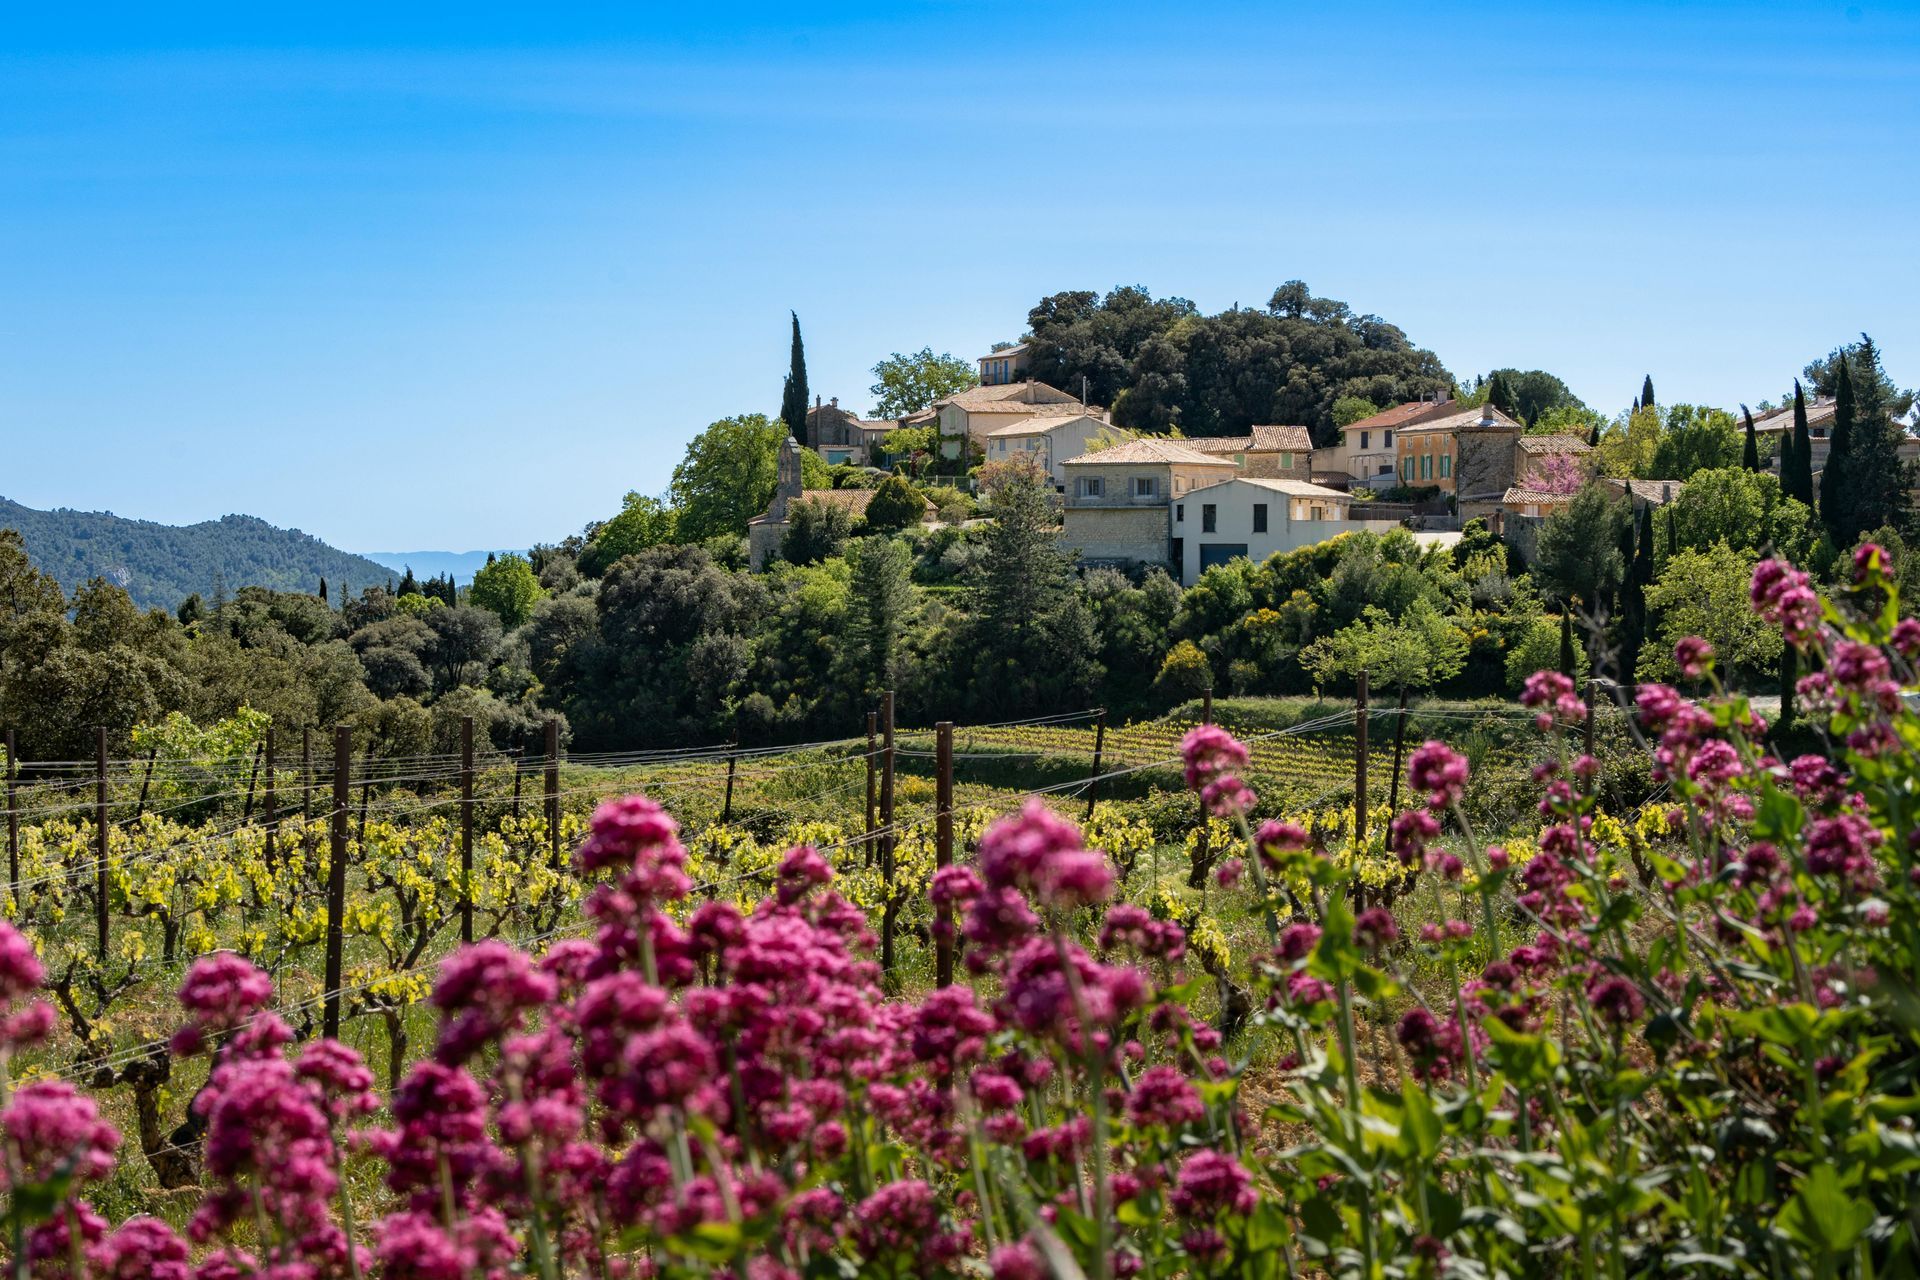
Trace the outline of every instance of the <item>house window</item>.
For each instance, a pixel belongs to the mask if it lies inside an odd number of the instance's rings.
[[[1293,458],[1293,453],[1290,451],[1282,451],[1279,455],[1279,467],[1283,470],[1292,470],[1294,465]]]
[[[1325,519],[1324,507],[1315,506],[1310,509],[1310,518],[1314,521],[1320,521]]]
[[[1211,533],[1216,532],[1217,520],[1217,504],[1202,504],[1202,533]]]
[[[1263,533],[1268,531],[1268,506],[1264,503],[1253,504],[1253,531],[1257,533]]]
[[[1432,459],[1431,455],[1423,454],[1420,459],[1420,478],[1423,480],[1430,479],[1432,472]]]
[[[1393,439],[1393,432],[1388,430],[1383,433],[1383,447],[1392,447],[1394,442]]]
[[[1158,497],[1158,486],[1157,477],[1147,476],[1138,476],[1134,478],[1133,493],[1136,498],[1154,499]]]
[[[1402,471],[1401,479],[1405,482],[1411,482],[1414,472],[1414,461],[1412,457],[1407,457],[1402,460],[1401,473]]]
[[[1369,448],[1370,442],[1370,432],[1363,430],[1360,434],[1360,447],[1363,451]]]
[[[1104,490],[1104,479],[1097,477],[1082,477],[1079,484],[1081,498],[1099,498],[1103,496]]]
[[[1175,522],[1184,522],[1184,503],[1180,503],[1175,505]]]
[[[1444,454],[1440,456],[1439,465],[1439,474],[1441,478],[1451,478],[1451,467],[1452,459],[1451,455]]]

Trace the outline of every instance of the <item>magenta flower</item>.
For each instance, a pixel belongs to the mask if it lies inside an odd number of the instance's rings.
[[[1644,1011],[1644,998],[1631,981],[1620,975],[1600,975],[1590,981],[1586,989],[1587,1000],[1603,1019],[1615,1026],[1622,1026],[1638,1021]]]
[[[272,978],[246,958],[228,950],[197,957],[190,967],[177,997],[188,1015],[188,1022],[174,1036],[170,1045],[175,1056],[188,1056],[198,1052],[207,1038],[234,1031],[267,1007],[273,996]]]
[[[1675,663],[1681,675],[1688,679],[1704,679],[1713,668],[1714,656],[1713,646],[1700,636],[1687,636],[1676,643],[1674,651]]]
[[[112,1125],[101,1119],[95,1102],[72,1085],[62,1080],[38,1080],[19,1087],[0,1114],[0,1126],[18,1155],[21,1173],[27,1182],[41,1182],[67,1169],[77,1184],[103,1179],[112,1171],[121,1136]]]
[[[1258,1201],[1250,1173],[1231,1156],[1214,1149],[1203,1149],[1189,1158],[1179,1171],[1169,1201],[1177,1213],[1188,1218],[1211,1218],[1222,1212],[1249,1213]]]
[[[777,896],[781,905],[791,906],[801,900],[814,887],[830,883],[833,877],[832,869],[818,849],[812,846],[801,846],[792,849],[785,855],[778,869]]]
[[[555,998],[559,987],[553,977],[538,970],[525,954],[498,940],[489,939],[460,948],[444,961],[430,1001],[442,1014],[436,1057],[448,1066],[461,1065],[487,1045],[519,1029],[526,1012],[544,1006]]]
[[[1025,1240],[999,1246],[989,1255],[988,1264],[992,1280],[1047,1280],[1048,1271],[1037,1249]]]
[[[1392,944],[1400,935],[1391,911],[1384,907],[1372,907],[1360,913],[1355,920],[1354,935],[1356,942],[1369,951],[1378,951]]]
[[[1887,679],[1890,666],[1885,655],[1878,647],[1844,639],[1835,646],[1829,665],[1829,672],[1833,680],[1844,687],[1859,692],[1867,692],[1875,685]]]
[[[1158,1126],[1173,1129],[1203,1121],[1207,1112],[1198,1092],[1179,1070],[1169,1065],[1160,1065],[1148,1069],[1138,1077],[1127,1099],[1127,1115],[1138,1126]]]
[[[189,1248],[164,1222],[149,1216],[138,1216],[129,1219],[88,1252],[97,1280],[188,1280],[192,1272]]]
[[[1198,791],[1221,774],[1243,770],[1249,762],[1249,754],[1245,745],[1217,725],[1203,724],[1189,731],[1183,739],[1181,750],[1185,765],[1185,778],[1188,789]]]
[[[1433,809],[1442,809],[1458,802],[1464,793],[1469,774],[1467,759],[1440,741],[1430,740],[1415,750],[1409,760],[1408,771],[1409,782],[1413,789],[1426,795],[1428,806]]]

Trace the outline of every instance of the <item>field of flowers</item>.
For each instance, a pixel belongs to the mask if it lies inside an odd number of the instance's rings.
[[[1599,810],[1597,762],[1578,753],[1582,702],[1551,672],[1528,682],[1547,750],[1534,775],[1538,819],[1524,832],[1475,832],[1468,759],[1438,741],[1409,751],[1404,807],[1358,836],[1350,807],[1265,816],[1255,752],[1215,725],[1175,743],[1196,821],[1176,850],[1148,808],[1097,805],[1085,830],[1039,800],[1006,814],[964,807],[956,866],[934,869],[930,843],[905,824],[890,890],[859,825],[818,819],[775,829],[762,813],[685,829],[654,799],[613,800],[564,833],[572,864],[545,866],[546,831],[507,833],[487,861],[503,935],[461,949],[418,980],[433,1019],[379,1071],[354,1047],[314,1036],[299,997],[311,864],[170,865],[159,892],[115,880],[186,969],[175,1003],[97,1069],[171,1072],[141,1105],[141,1132],[186,1116],[161,1147],[180,1194],[146,1195],[92,1089],[118,1081],[73,1069],[73,980],[89,970],[52,871],[87,854],[80,830],[40,832],[19,929],[0,925],[0,1045],[9,1251],[17,1275],[102,1278],[639,1276],[1109,1278],[1195,1276],[1911,1275],[1920,1252],[1920,994],[1913,979],[1920,950],[1920,722],[1902,702],[1920,646],[1877,550],[1865,550],[1852,588],[1823,603],[1791,567],[1764,560],[1752,581],[1753,607],[1811,659],[1800,690],[1826,749],[1782,761],[1746,699],[1719,691],[1709,647],[1684,641],[1675,660],[1699,698],[1642,687],[1636,715],[1668,799],[1626,816]],[[447,910],[444,846],[430,825],[367,835],[359,957],[398,976],[423,922]],[[929,938],[954,937],[964,963],[954,986],[877,969],[874,920],[893,909]],[[157,959],[144,947],[92,969],[102,991]]]

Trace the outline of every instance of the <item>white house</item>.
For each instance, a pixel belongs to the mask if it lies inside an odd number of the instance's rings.
[[[1393,521],[1348,520],[1351,499],[1348,493],[1296,480],[1243,477],[1191,491],[1173,502],[1172,553],[1183,583],[1193,584],[1205,569],[1243,556],[1257,563],[1272,555],[1321,542],[1342,533],[1364,530],[1380,534],[1401,527]]]
[[[1056,490],[1065,492],[1068,475],[1063,466],[1066,461],[1086,454],[1095,440],[1124,434],[1102,419],[1082,411],[1054,416],[1023,417],[991,431],[986,439],[985,458],[988,463],[1008,461],[1029,454],[1048,475]]]
[[[935,402],[931,409],[943,440],[964,441],[988,454],[987,441],[994,430],[1035,417],[1056,417],[1093,411],[1073,396],[1042,383],[1029,381],[971,387]],[[919,425],[918,414],[905,420],[905,425]]]

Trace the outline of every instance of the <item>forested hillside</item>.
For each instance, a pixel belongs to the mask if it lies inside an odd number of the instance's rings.
[[[20,530],[34,565],[62,583],[78,586],[98,576],[122,586],[137,606],[172,609],[195,592],[211,598],[221,590],[251,585],[280,590],[314,591],[323,577],[335,586],[369,586],[397,576],[386,567],[364,557],[344,552],[298,530],[280,528],[252,516],[234,515],[183,527],[121,517],[108,513],[60,509],[40,512],[0,497],[0,527]]]

